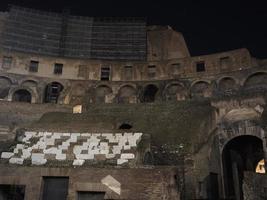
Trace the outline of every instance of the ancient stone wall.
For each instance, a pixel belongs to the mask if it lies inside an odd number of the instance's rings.
[[[120,168],[116,169],[108,168],[85,168],[81,167],[75,168],[55,168],[51,167],[47,168],[41,167],[19,167],[15,166],[13,167],[0,165],[0,184],[19,185],[26,185],[25,200],[39,199],[42,195],[43,191],[42,186],[44,177],[64,177],[69,178],[68,197],[69,200],[77,198],[77,193],[82,191],[87,192],[105,192],[105,199],[110,199],[149,200],[160,200],[164,199],[168,200],[179,199],[179,191],[177,191],[177,186],[175,178],[177,174],[177,169],[173,167],[139,168],[135,169]]]

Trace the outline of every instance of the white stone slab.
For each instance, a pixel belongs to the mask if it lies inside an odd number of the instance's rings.
[[[63,133],[63,136],[70,136],[70,133]]]
[[[101,136],[101,133],[92,133],[92,136],[99,137]]]
[[[45,143],[48,147],[48,145],[51,146],[55,145],[55,139],[54,138],[50,138],[45,140]]]
[[[55,147],[50,147],[52,148],[44,149],[43,152],[45,154],[57,154],[61,151],[59,149]]]
[[[124,145],[123,148],[125,150],[130,150],[131,148],[131,146],[129,145]]]
[[[44,132],[44,136],[48,137],[46,136],[52,136],[52,132]]]
[[[106,154],[106,158],[109,159],[115,158],[115,154]]]
[[[83,150],[81,146],[74,146],[73,151],[74,154],[81,154],[82,150]]]
[[[66,160],[66,154],[56,154],[56,160]]]
[[[22,150],[22,154],[21,158],[25,159],[30,158],[31,154],[31,153],[28,149],[24,149]]]
[[[121,159],[129,159],[127,160],[131,159],[134,159],[135,157],[135,155],[131,153],[122,153],[121,155]]]
[[[2,152],[1,157],[1,158],[6,159],[12,158],[11,157],[15,154],[12,152]]]
[[[113,146],[112,149],[113,154],[121,154],[122,147],[120,146]]]
[[[81,133],[81,136],[84,137],[91,137],[91,134],[89,133]]]
[[[13,151],[13,153],[18,154],[18,149],[16,147]]]
[[[24,146],[26,145],[22,144],[17,144],[16,147],[18,149],[24,149]]]
[[[121,193],[121,183],[111,176],[109,175],[107,176],[101,180],[101,183],[106,186],[111,190],[118,194],[119,196]]]
[[[46,149],[47,145],[50,145],[45,142],[39,141],[37,143],[38,147],[38,149]]]
[[[35,165],[43,165],[48,161],[45,159],[44,158],[45,155],[41,153],[32,153],[32,158],[31,156],[32,162],[32,164]]]
[[[85,160],[77,160],[77,159],[73,161],[73,165],[76,166],[82,166],[84,164]]]
[[[79,154],[75,155],[76,157],[76,159],[81,160],[90,160],[94,159],[94,155],[92,154]]]
[[[44,136],[44,132],[38,132],[37,136],[42,137]]]
[[[100,150],[101,151],[98,153],[103,154],[105,155],[109,153],[109,150]]]
[[[120,165],[128,162],[128,160],[124,159],[117,159],[117,165]]]
[[[10,164],[15,164],[22,165],[24,160],[23,158],[13,158],[9,159],[9,161]]]

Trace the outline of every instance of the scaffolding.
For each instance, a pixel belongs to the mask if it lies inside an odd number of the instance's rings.
[[[35,53],[56,56],[79,58],[99,59],[120,60],[146,60],[146,20],[143,18],[100,18],[71,16],[67,11],[60,14],[34,10],[15,6],[11,6],[9,14],[5,26],[2,45],[5,49],[14,50],[30,53]]]

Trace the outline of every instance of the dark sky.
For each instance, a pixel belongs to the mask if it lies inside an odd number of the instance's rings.
[[[215,0],[211,1],[199,0],[187,0],[183,1],[175,0],[170,1],[166,0],[156,0],[152,1],[148,0],[139,1],[123,0],[45,0],[0,0],[0,10],[8,10],[8,4],[12,4],[46,10],[61,12],[65,8],[71,9],[71,14],[89,16],[138,16],[147,17],[148,24],[170,25],[176,30],[182,32],[188,45],[191,55],[199,55],[245,47],[249,49],[252,55],[259,58],[267,58],[267,2],[251,0],[250,3],[243,0],[238,1],[236,0]]]

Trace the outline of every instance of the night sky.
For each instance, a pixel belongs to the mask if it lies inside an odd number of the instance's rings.
[[[245,1],[239,1],[215,0],[211,1],[199,0],[190,0],[182,1],[176,0],[170,1],[164,0],[156,1],[144,0],[142,1],[118,0],[37,0],[0,0],[0,10],[4,11],[8,9],[8,4],[11,4],[51,11],[61,12],[65,8],[70,9],[72,15],[117,17],[124,16],[139,16],[146,17],[149,25],[155,24],[158,25],[170,25],[174,29],[183,33],[192,56],[212,53],[245,47],[248,48],[252,55],[259,58],[267,58],[267,4],[262,1],[259,2],[254,0],[249,3]]]

